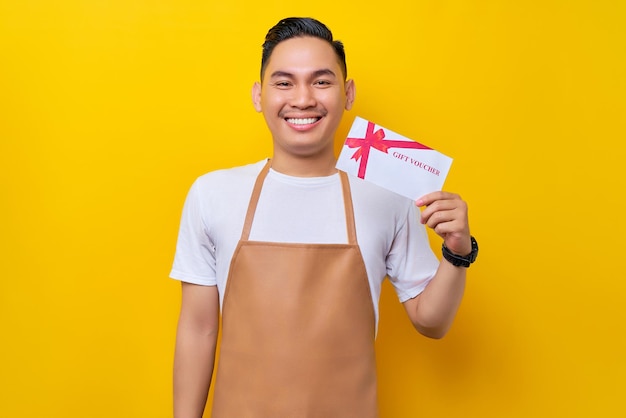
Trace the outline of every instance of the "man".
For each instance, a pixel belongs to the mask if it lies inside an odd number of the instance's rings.
[[[374,347],[381,282],[388,275],[418,332],[438,339],[447,332],[460,305],[465,283],[465,268],[475,258],[477,247],[469,232],[466,203],[453,193],[434,192],[413,202],[369,183],[336,171],[333,141],[344,110],[350,110],[355,97],[355,82],[348,80],[343,46],[322,23],[312,19],[290,18],[282,20],[268,32],[263,48],[260,82],[255,83],[251,92],[255,110],[262,112],[273,137],[273,158],[246,166],[212,172],[199,178],[189,191],[182,218],[172,277],[182,281],[182,306],[178,325],[174,369],[174,406],[176,418],[202,417],[213,372],[220,308],[222,316],[222,334],[212,413],[212,417],[377,417]],[[444,258],[440,263],[430,249],[424,223],[444,239]],[[425,207],[420,216],[417,206]]]

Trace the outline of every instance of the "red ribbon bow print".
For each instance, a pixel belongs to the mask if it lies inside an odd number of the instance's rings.
[[[346,145],[351,148],[358,148],[350,159],[361,160],[358,172],[358,177],[364,179],[370,150],[372,147],[387,154],[389,148],[405,148],[430,150],[431,148],[423,145],[414,141],[389,140],[385,140],[385,134],[382,128],[374,132],[375,124],[368,121],[365,138],[346,138]]]

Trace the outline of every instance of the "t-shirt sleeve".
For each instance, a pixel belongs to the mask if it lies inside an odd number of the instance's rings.
[[[387,276],[394,287],[400,302],[404,302],[419,295],[434,276],[439,265],[439,261],[433,252],[430,246],[426,229],[419,221],[420,216],[418,208],[412,202],[408,206],[404,222],[398,230],[387,258]]]
[[[207,214],[203,210],[198,181],[192,185],[189,191],[183,208],[173,265],[169,276],[174,279],[190,283],[209,286],[217,284],[216,275],[215,247],[211,239],[204,218]]]

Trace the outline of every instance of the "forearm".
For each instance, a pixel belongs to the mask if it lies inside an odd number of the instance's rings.
[[[179,323],[177,335],[174,363],[174,418],[201,418],[206,402],[213,372],[217,335],[217,329],[202,333],[188,327],[184,324]]]
[[[445,260],[442,260],[434,277],[420,295],[415,298],[405,302],[405,307],[413,324],[418,331],[427,337],[436,338],[442,338],[450,328],[460,305],[464,293],[466,278],[466,268],[456,267]]]

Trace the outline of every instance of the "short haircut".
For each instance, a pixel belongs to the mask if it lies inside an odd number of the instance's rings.
[[[309,18],[290,17],[281,20],[268,31],[262,46],[263,51],[262,54],[261,69],[260,76],[263,81],[265,70],[274,48],[281,42],[296,37],[315,37],[327,41],[333,48],[337,56],[343,74],[344,80],[347,79],[347,67],[344,46],[342,42],[338,40],[333,40],[333,35],[326,25],[315,19]]]

